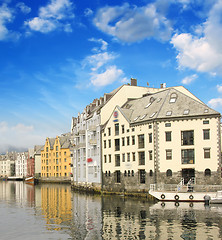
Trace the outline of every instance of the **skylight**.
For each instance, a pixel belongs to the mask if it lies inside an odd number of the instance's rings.
[[[137,116],[134,120],[134,121],[139,120],[137,119],[141,116]]]
[[[152,118],[155,116],[156,112],[155,112],[149,117]]]
[[[208,113],[209,111],[210,110],[206,109],[205,108],[204,113]]]
[[[149,107],[152,103],[150,101],[145,107],[145,109]]]
[[[166,114],[166,116],[171,116],[172,115],[172,111],[167,111]]]
[[[140,120],[144,119],[147,115],[148,114],[144,114],[140,119]]]
[[[163,98],[158,98],[157,103],[161,101],[162,99]]]

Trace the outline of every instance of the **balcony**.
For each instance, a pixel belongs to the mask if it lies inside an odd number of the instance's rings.
[[[83,130],[79,130],[78,134],[79,132],[79,135],[85,135],[85,132],[87,131]]]
[[[97,145],[97,139],[93,139],[93,138],[89,140],[90,145]]]
[[[79,143],[75,145],[74,149],[77,150],[75,149],[85,148],[86,147],[86,143],[85,142],[83,143]]]
[[[96,129],[96,125],[90,125],[88,129],[90,131],[94,131],[95,133]]]

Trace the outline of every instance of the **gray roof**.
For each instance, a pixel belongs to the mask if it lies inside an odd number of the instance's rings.
[[[36,155],[40,154],[39,155],[41,154],[41,150],[45,149],[44,148],[44,145],[35,145],[34,148],[34,154]]]
[[[160,120],[161,119],[186,118],[198,116],[203,116],[216,115],[220,116],[220,113],[212,109],[205,104],[192,98],[181,92],[173,88],[169,88],[169,89],[140,98],[128,101],[122,106],[121,111],[130,123],[140,123],[146,121],[152,121],[156,119]]]

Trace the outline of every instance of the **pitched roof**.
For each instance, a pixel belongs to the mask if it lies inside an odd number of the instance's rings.
[[[179,91],[174,88],[168,88],[168,89],[146,96],[140,98],[127,101],[122,107],[122,111],[131,123],[138,123],[146,121],[151,121],[155,119],[163,119],[182,118],[198,116],[220,115],[220,113],[212,109],[205,104],[200,101],[198,101],[191,97]]]

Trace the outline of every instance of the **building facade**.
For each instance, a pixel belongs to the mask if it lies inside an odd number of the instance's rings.
[[[183,91],[176,88],[167,88],[162,91],[151,94],[147,94],[140,98],[128,100],[122,107],[118,106],[115,107],[103,129],[102,138],[102,156],[103,190],[121,192],[126,191],[135,192],[148,190],[150,183],[168,184],[178,184],[182,178],[185,184],[191,181],[200,184],[221,184],[221,149],[220,114],[209,107],[185,90]]]
[[[72,117],[72,123],[71,130],[74,147],[73,161],[73,184],[80,186],[92,186],[97,187],[101,189],[101,184],[102,180],[101,175],[101,160],[102,156],[101,153],[102,149],[101,142],[101,128],[105,123],[108,119],[110,113],[113,109],[117,102],[121,106],[126,102],[128,98],[136,98],[140,97],[144,94],[157,92],[163,90],[163,88],[159,89],[150,88],[146,87],[141,87],[137,86],[137,79],[131,79],[131,85],[123,85],[109,93],[105,93],[104,96],[94,100],[93,102],[86,106],[83,112],[78,114],[78,117]]]
[[[70,174],[71,172],[71,150],[72,148],[70,140],[70,134],[63,134],[62,136],[58,136],[55,138],[47,138],[44,147],[42,151],[41,149],[41,177],[42,179],[61,180],[70,180],[71,176]]]
[[[20,152],[22,153],[17,153],[16,159],[15,162],[15,173],[16,177],[24,178],[27,177],[27,166],[28,152]]]
[[[44,146],[40,145],[35,145],[34,148],[34,168],[35,166],[34,173],[35,177],[37,178],[41,177],[41,150],[45,149],[44,148]]]
[[[15,163],[16,153],[14,152],[8,152],[4,155],[0,155],[0,177],[4,177],[2,178],[13,176],[15,175]]]

